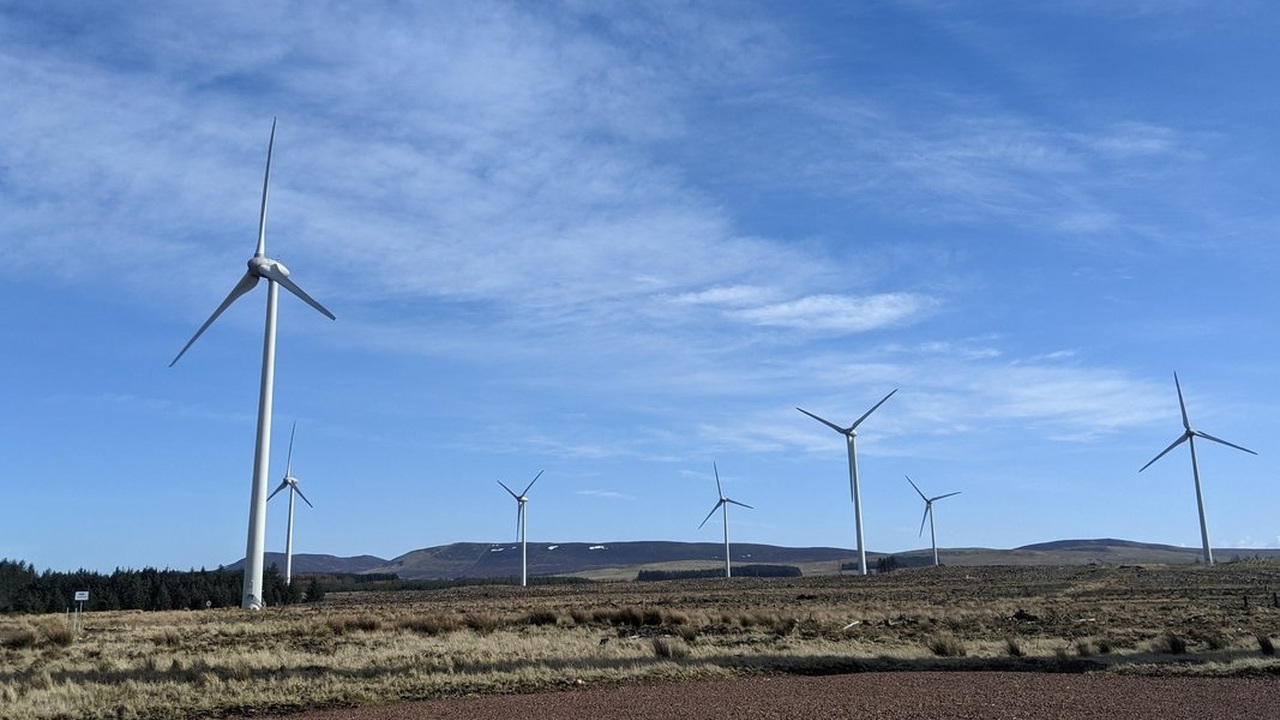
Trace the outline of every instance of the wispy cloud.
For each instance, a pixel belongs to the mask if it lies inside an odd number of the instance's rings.
[[[611,500],[633,501],[637,498],[631,495],[614,491],[593,489],[576,491],[575,494],[578,495]]]

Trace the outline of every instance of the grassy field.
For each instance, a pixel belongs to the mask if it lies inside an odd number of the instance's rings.
[[[872,670],[1004,669],[1028,671],[1280,676],[1273,640],[1280,632],[1280,562],[1246,561],[1205,568],[1189,566],[1053,567],[954,567],[907,570],[881,575],[521,587],[479,586],[426,592],[330,593],[322,603],[249,612],[236,610],[88,614],[78,630],[62,616],[0,617],[0,706],[6,719],[65,718],[163,718],[244,715],[469,694],[535,691],[640,680],[709,678],[759,673],[818,674]]]

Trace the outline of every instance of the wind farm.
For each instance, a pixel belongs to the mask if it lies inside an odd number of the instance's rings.
[[[702,3],[370,3],[355,7],[284,0],[229,9],[208,3],[6,4],[0,9],[0,130],[0,352],[3,356],[0,561],[0,716],[164,718],[166,691],[189,717],[226,717],[402,698],[626,687],[622,677],[728,679],[740,673],[969,670],[1064,671],[1091,688],[1096,677],[1186,674],[1265,682],[1276,670],[1280,478],[1279,340],[1274,58],[1280,8],[1267,3],[1003,3],[996,12],[965,3],[748,3],[730,12]],[[922,705],[947,696],[903,676]],[[1198,686],[1202,698],[1258,695]]]

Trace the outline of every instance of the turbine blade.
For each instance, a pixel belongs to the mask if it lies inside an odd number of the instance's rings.
[[[699,525],[697,529],[701,529],[706,523],[724,503],[724,500],[722,500],[717,502],[713,508]]]
[[[515,534],[515,541],[519,543],[520,537],[520,533],[523,522],[523,514],[521,506],[517,505],[517,520]]]
[[[926,503],[929,502],[929,498],[927,498],[924,494],[908,476],[904,476],[915,490]]]
[[[929,514],[931,510],[931,503],[926,502],[926,505],[918,533],[918,537],[922,537],[923,530],[925,523],[928,518]]]
[[[1145,465],[1137,472],[1141,472],[1154,463],[1177,446],[1186,441],[1192,436],[1191,432],[1186,432]]]
[[[1176,372],[1175,371],[1174,375],[1180,407],[1182,420],[1185,430],[1190,431],[1191,428],[1182,393]]]
[[[954,492],[938,496],[931,498],[928,500],[930,503],[949,497],[956,495],[961,494],[961,491]]]
[[[724,496],[721,483],[718,474],[718,468],[713,460],[713,469],[717,486],[717,492],[718,496],[723,500]]]
[[[543,473],[543,471],[539,471],[539,473],[535,477],[528,485],[521,494],[523,496],[527,495],[529,491],[532,487],[537,481]]]
[[[258,270],[266,278],[277,283],[330,319],[336,320],[335,316],[330,311],[317,301],[312,298],[287,276],[278,269],[274,264],[268,265]]]
[[[754,507],[744,503],[728,498],[723,498],[724,502],[734,504],[746,508],[750,509],[754,509]]]
[[[172,361],[169,366],[173,366],[220,315],[236,300],[254,288],[258,281],[258,277],[251,272],[246,272],[224,300],[192,337]]]
[[[1197,430],[1192,430],[1191,433],[1202,438],[1230,447],[1255,455],[1258,453],[1248,449]]]
[[[849,429],[852,430],[856,429],[861,423],[893,395],[897,392],[897,388],[896,388],[888,394],[854,422]]]
[[[258,238],[255,256],[265,256],[265,226],[267,210],[268,191],[271,161],[277,120],[274,117],[270,136],[263,187]]]
[[[809,412],[801,408],[796,407],[797,410],[810,417],[826,425],[836,431],[842,434],[847,434],[851,428],[843,428],[819,416]]]
[[[308,506],[314,509],[314,505],[310,502],[302,492],[299,487],[295,484],[292,489],[306,502]]]
[[[497,481],[499,485],[503,487],[512,497],[518,500],[519,496],[501,481]]]
[[[292,426],[290,440],[287,457],[287,461],[286,476],[292,476],[291,467],[291,460],[292,452],[296,430],[296,419]]]
[[[289,486],[288,480],[282,480],[281,484],[268,496],[268,501],[272,498],[282,490]]]

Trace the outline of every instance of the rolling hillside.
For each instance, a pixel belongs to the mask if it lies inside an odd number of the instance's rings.
[[[528,562],[530,576],[573,575],[603,580],[631,580],[641,570],[676,570],[720,567],[724,561],[722,544],[652,541],[607,543],[529,543]],[[367,555],[352,557],[309,554],[294,555],[294,573],[393,573],[406,580],[500,577],[518,576],[520,571],[520,548],[519,544],[456,543],[414,550],[390,560]],[[943,564],[958,566],[1004,565],[1155,564],[1192,564],[1199,561],[1200,549],[1110,539],[1078,539],[1039,543],[1011,549],[965,548],[940,549]],[[732,545],[734,564],[796,565],[806,574],[832,574],[840,572],[841,564],[855,561],[856,553],[849,549],[822,547],[799,548],[744,543]],[[1280,549],[1215,549],[1215,559],[1220,562],[1256,557],[1280,558]],[[931,563],[931,553],[925,549],[892,554],[899,568]],[[267,553],[266,566],[285,567],[282,553]],[[868,563],[873,569],[885,553],[868,553]],[[242,561],[227,567],[238,570]]]

